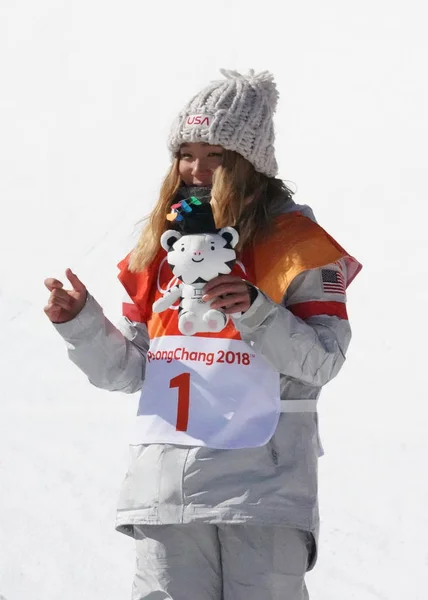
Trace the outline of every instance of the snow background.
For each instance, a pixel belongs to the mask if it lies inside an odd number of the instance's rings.
[[[0,422],[0,599],[6,600],[128,599],[134,571],[133,540],[114,532],[116,499],[127,464],[127,439],[138,399],[94,389],[67,358],[64,344],[42,312],[49,295],[42,282],[48,276],[64,279],[65,267],[71,267],[103,306],[111,321],[119,319],[122,291],[116,279],[116,264],[133,246],[140,219],[150,211],[169,161],[165,143],[170,123],[182,104],[217,74],[219,68],[272,70],[281,94],[277,117],[277,152],[281,176],[297,186],[296,202],[311,204],[321,225],[364,264],[364,269],[349,289],[349,310],[354,336],[343,372],[324,389],[320,406],[321,433],[327,455],[320,462],[321,541],[319,563],[307,579],[312,600],[423,600],[428,582],[428,517],[425,322],[417,310],[427,297],[426,232],[428,108],[426,66],[428,48],[422,3],[379,0],[304,2],[219,0],[214,4],[96,0],[2,0],[0,11],[0,253],[0,345],[1,367]]]

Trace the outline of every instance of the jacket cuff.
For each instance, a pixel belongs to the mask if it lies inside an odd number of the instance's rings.
[[[69,341],[73,340],[77,338],[81,339],[85,337],[91,337],[96,330],[98,330],[103,323],[104,316],[102,308],[94,298],[88,293],[84,307],[81,310],[72,320],[64,323],[51,323],[64,340]]]
[[[256,288],[258,294],[248,310],[239,317],[233,317],[234,324],[238,331],[253,331],[261,325],[272,312],[275,305],[260,289]]]

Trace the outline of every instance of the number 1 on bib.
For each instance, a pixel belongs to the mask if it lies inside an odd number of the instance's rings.
[[[190,373],[183,373],[170,380],[169,388],[178,388],[178,399],[177,414],[176,431],[187,431],[188,425],[190,402]]]

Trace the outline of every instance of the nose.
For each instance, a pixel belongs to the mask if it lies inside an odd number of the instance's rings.
[[[208,170],[204,161],[200,159],[195,159],[192,166],[192,174],[195,175],[199,173],[206,173]]]
[[[195,256],[199,256],[203,253],[201,251],[197,250],[196,250],[193,252]]]

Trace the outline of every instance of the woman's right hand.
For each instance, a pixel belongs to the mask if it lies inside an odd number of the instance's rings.
[[[64,323],[71,320],[76,317],[85,304],[87,295],[87,290],[85,286],[73,272],[68,268],[65,272],[67,278],[71,284],[72,290],[67,290],[63,289],[63,283],[57,279],[51,278],[45,279],[44,284],[51,293],[47,304],[44,308],[44,312],[53,323]]]

